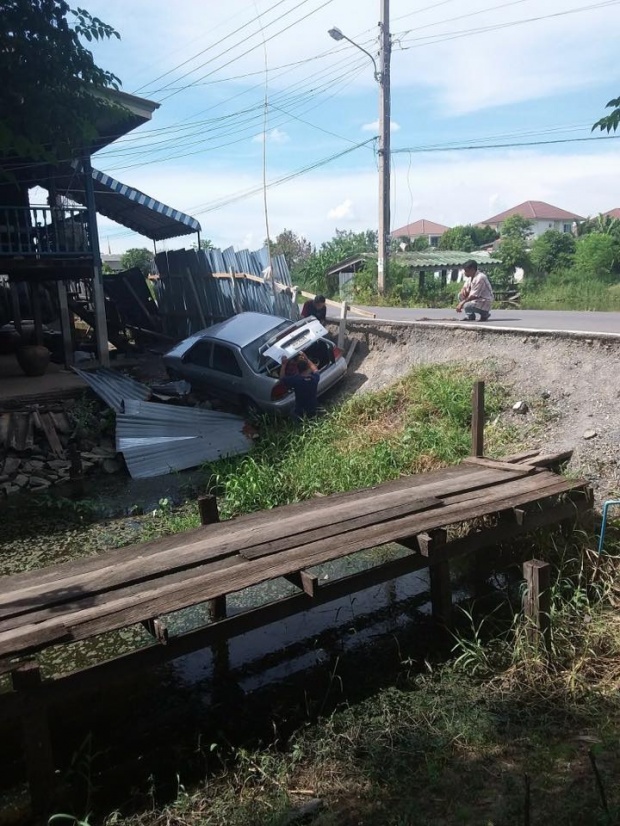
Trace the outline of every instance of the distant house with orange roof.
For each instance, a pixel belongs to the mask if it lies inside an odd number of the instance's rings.
[[[430,247],[438,247],[440,237],[450,228],[444,225],[424,219],[420,219],[415,222],[402,227],[391,232],[391,237],[397,239],[402,238],[406,238],[413,242],[416,238],[425,237]]]
[[[554,230],[565,233],[572,233],[573,223],[584,221],[584,217],[541,201],[527,201],[478,223],[481,226],[489,226],[501,233],[501,226],[506,219],[518,214],[532,222],[531,232],[533,237],[537,237],[549,230]]]
[[[620,208],[615,208],[603,213],[604,216],[620,220]]]

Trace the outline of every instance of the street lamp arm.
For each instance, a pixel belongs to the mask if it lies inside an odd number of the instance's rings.
[[[339,29],[333,28],[328,32],[333,39],[338,40],[344,39],[346,40],[359,50],[366,54],[372,61],[374,68],[374,77],[377,82],[381,84],[381,74],[378,69],[376,61],[372,54],[346,35]]]

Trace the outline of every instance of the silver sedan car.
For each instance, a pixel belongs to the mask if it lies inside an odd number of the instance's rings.
[[[316,318],[305,318],[295,322],[281,317],[254,312],[244,312],[199,332],[184,340],[164,356],[164,362],[171,379],[187,379],[195,392],[240,405],[245,411],[262,411],[289,414],[294,410],[294,395],[279,379],[281,356],[290,358],[302,351],[319,367],[320,376],[318,391],[319,396],[341,380],[346,373],[347,365],[342,353],[327,337],[327,331]]]

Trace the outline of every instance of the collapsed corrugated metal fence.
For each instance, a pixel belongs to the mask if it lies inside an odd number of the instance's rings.
[[[299,311],[291,286],[291,278],[284,256],[273,256],[271,263],[274,279],[272,283],[270,272],[265,278],[268,262],[267,249],[254,252],[244,250],[235,252],[233,248],[224,249],[163,251],[155,257],[160,278],[157,288],[157,297],[163,332],[172,338],[181,339],[210,325],[226,319],[240,312],[255,311],[279,315],[293,320],[299,318]]]

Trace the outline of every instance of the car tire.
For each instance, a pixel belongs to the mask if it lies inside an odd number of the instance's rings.
[[[256,418],[260,416],[263,412],[256,402],[252,399],[247,396],[241,396],[240,401],[241,407],[243,414],[252,418]]]

